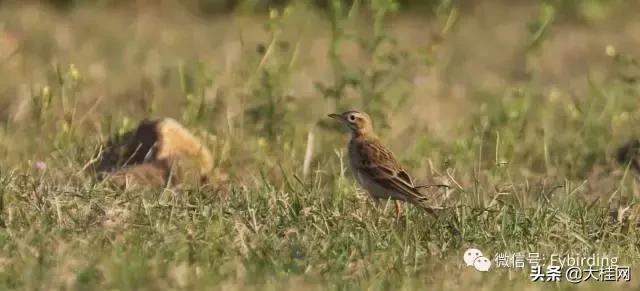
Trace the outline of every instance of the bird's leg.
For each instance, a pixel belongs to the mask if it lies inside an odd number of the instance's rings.
[[[394,201],[395,203],[396,217],[396,221],[399,221],[400,219],[400,213],[401,211],[400,206],[400,202],[396,200]]]

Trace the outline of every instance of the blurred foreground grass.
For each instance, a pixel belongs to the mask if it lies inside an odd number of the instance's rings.
[[[196,18],[189,10],[164,6],[139,10],[97,9],[89,4],[61,12],[37,4],[1,6],[0,15],[0,165],[1,220],[0,241],[0,289],[324,289],[484,289],[568,289],[637,288],[638,232],[633,226],[637,216],[638,182],[636,175],[613,162],[616,146],[639,134],[640,105],[638,101],[640,22],[623,9],[591,0],[593,12],[577,19],[569,17],[560,2],[526,2],[510,5],[493,1],[461,8],[442,0],[428,15],[397,11],[394,1],[374,1],[374,7],[333,1],[323,10],[299,4],[261,14],[237,13]],[[174,117],[197,131],[214,153],[217,170],[229,175],[228,193],[212,193],[190,184],[171,189],[132,189],[124,191],[92,180],[82,170],[101,141],[113,133],[122,132],[149,115]],[[355,107],[371,113],[377,130],[419,182],[447,182],[453,187],[435,199],[447,207],[436,220],[410,207],[400,224],[393,221],[392,209],[376,209],[354,184],[342,162],[345,142],[342,129],[325,119],[327,113]],[[462,266],[462,251],[474,246],[493,256],[501,252],[580,253],[616,256],[633,270],[631,283],[531,283],[527,271],[496,269],[484,274]],[[608,212],[627,208],[630,222],[615,222]],[[307,171],[303,167],[307,150],[313,152]]]

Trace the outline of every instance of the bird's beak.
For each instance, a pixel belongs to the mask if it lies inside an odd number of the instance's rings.
[[[335,114],[330,114],[327,116],[335,119],[340,120],[341,120],[341,115],[337,114],[333,113]]]

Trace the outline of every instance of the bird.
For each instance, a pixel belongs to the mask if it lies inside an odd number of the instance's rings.
[[[355,179],[361,187],[365,189],[373,200],[378,202],[382,199],[393,200],[396,208],[396,220],[400,215],[400,201],[408,202],[421,208],[434,216],[433,210],[425,205],[429,198],[418,191],[419,187],[415,186],[411,177],[398,161],[390,149],[385,146],[374,133],[372,121],[367,113],[353,110],[340,113],[328,114],[328,116],[341,122],[350,129],[351,135],[348,145],[348,160]]]

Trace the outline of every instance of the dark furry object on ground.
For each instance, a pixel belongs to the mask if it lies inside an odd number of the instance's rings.
[[[625,165],[629,162],[631,169],[636,170],[634,171],[640,172],[640,140],[634,139],[625,143],[619,147],[616,153],[616,158],[618,162]]]
[[[194,158],[198,165],[198,174],[201,182],[207,182],[212,169],[212,161],[211,154],[199,140],[178,122],[170,118],[163,118],[159,119],[145,119],[134,129],[121,135],[112,137],[97,155],[96,161],[90,169],[100,178],[110,177],[117,184],[125,186],[136,184],[161,186],[170,182],[174,183],[180,180],[181,173],[175,171],[177,162],[189,158]]]

